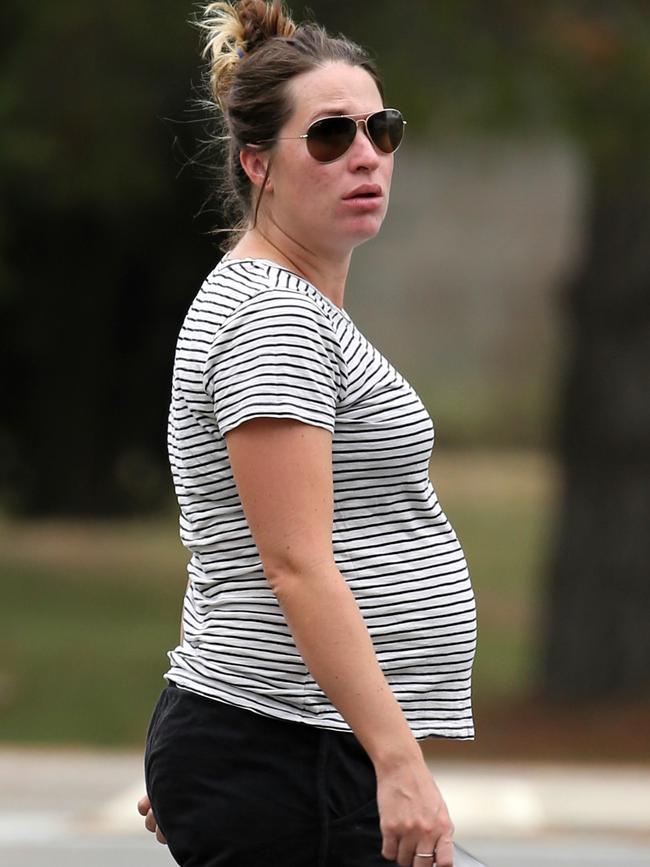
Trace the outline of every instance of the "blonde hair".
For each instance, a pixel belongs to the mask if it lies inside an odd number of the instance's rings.
[[[225,111],[225,96],[231,84],[234,74],[242,59],[260,44],[270,38],[291,36],[297,29],[289,14],[278,0],[268,3],[263,0],[241,0],[235,5],[229,2],[212,2],[205,7],[200,27],[205,33],[203,56],[209,60],[209,82],[214,101]]]
[[[363,48],[343,36],[331,37],[324,28],[311,21],[296,25],[280,0],[234,0],[234,2],[211,2],[204,6],[197,23],[204,37],[203,55],[208,61],[206,80],[210,108],[217,109],[217,123],[221,133],[213,141],[225,144],[225,152],[215,196],[219,199],[219,209],[225,214],[235,213],[237,220],[235,227],[215,230],[230,235],[223,249],[231,248],[248,228],[255,225],[265,183],[265,178],[254,206],[252,200],[252,185],[240,163],[240,151],[253,144],[261,151],[271,151],[283,126],[294,110],[287,86],[290,79],[330,62],[341,62],[364,68],[374,79],[383,102],[384,96],[382,83],[374,63]],[[271,165],[270,159],[267,166],[267,178]]]

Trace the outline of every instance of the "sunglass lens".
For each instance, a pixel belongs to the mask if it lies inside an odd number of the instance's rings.
[[[402,140],[404,127],[402,113],[395,109],[387,109],[375,113],[368,118],[367,123],[368,131],[375,145],[382,151],[386,153],[392,153],[398,148]]]
[[[352,119],[344,117],[329,117],[313,123],[308,129],[307,144],[310,155],[320,162],[327,162],[332,161],[343,155],[350,146],[355,136],[357,127]]]

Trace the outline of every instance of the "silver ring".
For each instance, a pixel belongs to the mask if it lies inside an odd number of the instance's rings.
[[[431,853],[417,853],[416,852],[415,857],[434,857],[435,853],[435,851]]]

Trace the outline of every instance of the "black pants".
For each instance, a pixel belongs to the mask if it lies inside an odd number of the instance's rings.
[[[374,766],[353,733],[332,731],[258,714],[169,685],[164,689],[156,705],[148,729],[145,753],[145,779],[153,810],[175,860],[184,867],[385,867],[397,864],[382,857]]]

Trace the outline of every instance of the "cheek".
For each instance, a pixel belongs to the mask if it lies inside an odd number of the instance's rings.
[[[332,175],[331,166],[320,164],[310,158],[309,163],[301,166],[301,171],[295,171],[294,194],[302,210],[306,209],[312,213],[331,214],[333,200],[336,198],[337,185],[336,180]]]
[[[288,192],[292,205],[300,210],[312,206],[318,206],[319,201],[326,196],[329,187],[331,194],[332,180],[324,170],[328,167],[320,164],[307,155],[295,158],[293,162],[288,161],[282,168],[282,181],[281,186]]]
[[[336,179],[333,174],[331,165],[318,163],[314,160],[312,160],[307,173],[309,187],[319,192],[325,199],[332,196],[336,188]]]
[[[386,163],[383,175],[385,180],[386,188],[390,190],[390,187],[394,165],[394,156],[390,154],[390,158],[386,160]]]

